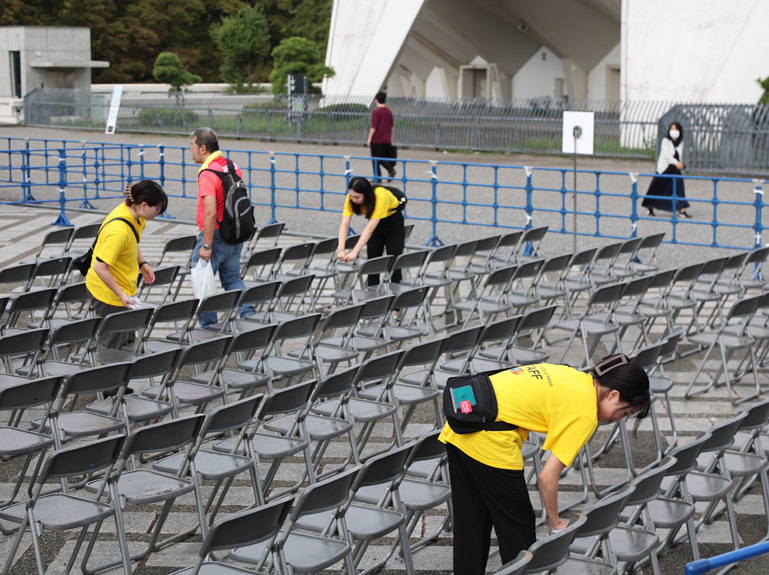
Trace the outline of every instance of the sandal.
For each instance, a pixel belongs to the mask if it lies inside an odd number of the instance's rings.
[[[680,210],[678,213],[678,216],[679,218],[690,219],[693,217],[684,210]]]

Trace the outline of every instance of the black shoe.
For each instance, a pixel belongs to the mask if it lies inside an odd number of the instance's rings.
[[[678,213],[678,216],[679,218],[690,219],[693,217],[684,210],[680,210]]]
[[[654,212],[653,208],[649,207],[647,207],[647,215],[651,217],[655,216],[655,212]]]
[[[124,392],[124,396],[133,394],[134,392],[133,388],[127,387]],[[104,392],[104,397],[112,397],[116,395],[116,391],[112,391],[108,392]]]
[[[395,178],[396,174],[396,170],[394,166],[391,170],[388,170],[389,176],[390,180],[391,179]]]

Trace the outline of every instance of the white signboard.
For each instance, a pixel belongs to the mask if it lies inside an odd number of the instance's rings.
[[[111,101],[105,132],[105,134],[114,134],[115,131],[120,103],[122,97],[123,85],[115,85],[113,91]]]
[[[594,112],[575,112],[565,111],[563,114],[563,126],[562,153],[575,154],[592,155],[594,152]],[[579,128],[579,135],[575,140],[575,128]]]

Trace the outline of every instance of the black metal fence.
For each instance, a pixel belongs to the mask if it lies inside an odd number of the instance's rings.
[[[395,116],[397,144],[404,147],[527,153],[560,154],[562,138],[562,115],[565,110],[595,112],[595,155],[605,157],[649,159],[655,156],[658,143],[670,122],[677,120],[684,125],[686,149],[684,161],[691,171],[769,176],[769,106],[726,104],[686,104],[670,102],[575,101],[540,99],[490,100],[482,99],[431,99],[391,98],[387,101]],[[268,94],[189,93],[177,97],[155,93],[124,93],[118,117],[117,129],[124,132],[187,134],[198,126],[207,125],[228,137],[335,144],[358,144],[365,141],[370,123],[371,98],[311,95],[299,98]],[[55,89],[37,89],[25,96],[25,122],[29,125],[104,130],[109,109],[111,93]]]

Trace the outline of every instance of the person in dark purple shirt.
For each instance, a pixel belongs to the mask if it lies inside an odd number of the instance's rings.
[[[371,129],[368,136],[367,143],[371,150],[371,158],[397,158],[397,150],[392,144],[394,128],[392,111],[386,106],[386,93],[380,92],[375,95],[376,107],[372,113]],[[373,159],[373,165],[375,178],[377,182],[381,175],[380,167],[384,167],[387,171],[391,180],[396,174],[395,161]]]

